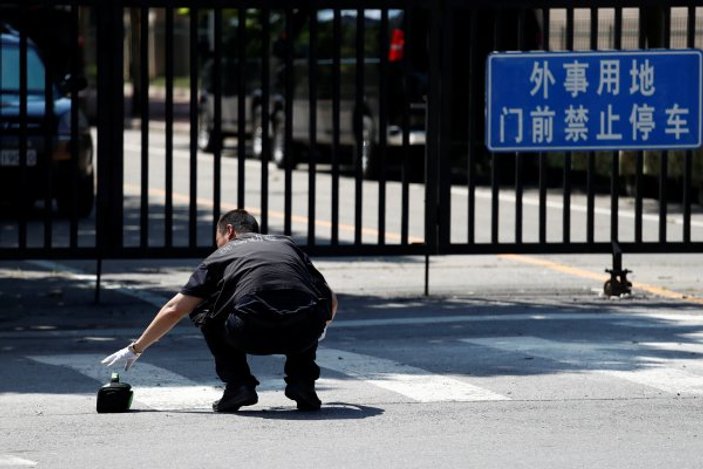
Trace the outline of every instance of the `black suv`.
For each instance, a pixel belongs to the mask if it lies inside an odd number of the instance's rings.
[[[46,80],[45,61],[34,43],[28,40],[26,50],[26,124],[22,126],[22,88],[20,68],[21,56],[20,33],[6,26],[0,26],[0,191],[3,202],[9,202],[15,207],[31,208],[36,200],[48,196],[56,200],[59,211],[64,214],[75,214],[80,217],[89,216],[94,204],[94,185],[93,144],[88,122],[84,114],[78,110],[78,127],[72,132],[72,101],[67,95],[69,90],[85,88],[85,78],[68,76],[59,83],[53,84],[48,92],[45,88]],[[26,136],[26,158],[22,161],[21,142]],[[47,104],[46,97],[53,97],[52,101]],[[47,187],[51,187],[51,193],[47,194]],[[78,139],[73,146],[72,138]],[[47,110],[54,110],[48,116]]]

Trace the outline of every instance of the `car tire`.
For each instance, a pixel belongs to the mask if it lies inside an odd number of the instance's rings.
[[[298,161],[298,154],[294,143],[290,142],[288,154],[286,158],[285,131],[285,118],[279,113],[274,117],[271,151],[272,160],[278,169],[284,169],[287,167],[294,170],[297,165]]]
[[[374,126],[372,118],[365,114],[362,120],[362,129],[361,140],[357,141],[356,149],[354,147],[354,159],[361,155],[361,173],[363,178],[371,180],[378,178],[379,174],[378,161],[378,157],[374,140]]]
[[[214,134],[211,122],[205,109],[200,111],[198,121],[198,129],[197,140],[199,149],[204,152],[213,153],[217,147],[217,143]]]
[[[263,135],[264,133],[262,119],[262,111],[261,106],[256,106],[252,112],[252,121],[251,123],[252,127],[251,152],[253,157],[260,160],[263,156]]]

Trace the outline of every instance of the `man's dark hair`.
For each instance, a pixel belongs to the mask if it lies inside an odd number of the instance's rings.
[[[239,233],[251,232],[255,233],[259,233],[259,226],[256,219],[244,209],[235,209],[223,214],[220,218],[217,224],[217,228],[219,232],[224,232],[227,225],[232,225],[235,231]]]

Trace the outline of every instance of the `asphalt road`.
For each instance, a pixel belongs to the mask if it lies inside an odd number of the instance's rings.
[[[94,304],[93,263],[0,263],[3,309],[0,313],[0,467],[95,467],[105,465],[164,467],[427,467],[699,467],[701,450],[700,417],[703,405],[703,339],[701,256],[625,256],[625,266],[635,271],[634,296],[612,300],[599,295],[608,256],[552,256],[546,257],[476,256],[431,258],[430,297],[423,296],[424,259],[320,259],[316,262],[341,297],[340,315],[318,350],[323,375],[317,386],[324,408],[318,413],[301,413],[283,396],[282,357],[252,357],[252,369],[261,381],[259,404],[233,415],[212,414],[208,406],[222,391],[199,331],[185,322],[146,353],[122,378],[134,386],[135,401],[130,414],[96,414],[95,394],[110,372],[98,363],[101,358],[129,342],[152,317],[158,305],[182,284],[198,260],[106,262],[100,304]]]

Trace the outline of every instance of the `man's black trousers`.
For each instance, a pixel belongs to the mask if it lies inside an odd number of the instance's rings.
[[[284,371],[286,383],[312,384],[320,376],[320,368],[315,362],[318,339],[324,328],[326,316],[324,309],[319,307],[308,310],[298,318],[288,319],[280,323],[259,321],[250,316],[233,313],[223,321],[215,320],[200,326],[209,348],[215,359],[216,371],[221,380],[229,385],[248,385],[255,386],[260,383],[251,373],[247,360],[246,354],[261,355],[281,354],[286,356]]]

